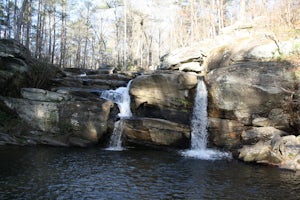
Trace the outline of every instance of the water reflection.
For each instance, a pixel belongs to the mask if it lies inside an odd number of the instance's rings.
[[[223,160],[207,161],[183,157],[178,152],[168,152],[133,150],[118,152],[113,152],[96,149],[39,148],[0,147],[0,199],[297,199],[300,188],[299,174],[266,166],[248,165],[234,161]]]

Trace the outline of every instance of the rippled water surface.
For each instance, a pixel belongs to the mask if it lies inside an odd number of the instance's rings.
[[[95,148],[88,149],[49,148],[41,147],[0,147],[0,199],[129,199],[236,199],[299,199],[300,191],[300,174],[281,170],[273,167],[250,165],[230,160],[202,160],[184,157],[180,153],[143,150],[130,150],[114,152]]]

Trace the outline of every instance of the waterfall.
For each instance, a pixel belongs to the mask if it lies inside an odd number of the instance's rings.
[[[118,115],[121,118],[131,117],[132,115],[130,108],[130,98],[129,91],[132,80],[126,85],[128,86],[124,87],[120,87],[115,90],[106,90],[102,92],[100,97],[104,99],[109,100],[117,104],[120,112]]]
[[[120,112],[119,112],[118,116],[121,117],[119,121],[115,122],[114,127],[114,129],[110,139],[109,146],[106,150],[111,150],[118,151],[123,150],[122,143],[122,134],[124,125],[124,121],[122,119],[131,117],[132,113],[130,109],[130,97],[129,93],[130,85],[132,81],[130,81],[127,85],[127,87],[120,87],[115,90],[107,90],[102,92],[100,97],[104,99],[109,100],[117,104]]]
[[[193,138],[191,142],[191,149],[206,149],[207,143],[207,90],[204,81],[201,79],[199,79],[196,90],[196,94],[194,102],[193,113],[191,123],[191,137]]]
[[[205,83],[202,78],[199,78],[196,90],[196,96],[195,94],[194,104],[191,123],[191,149],[182,152],[182,155],[195,158],[207,160],[213,160],[225,158],[231,158],[231,154],[224,152],[207,148],[207,140],[208,136],[207,127],[208,122],[207,111],[207,91]]]

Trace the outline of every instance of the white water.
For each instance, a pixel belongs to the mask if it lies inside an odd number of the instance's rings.
[[[128,118],[132,116],[132,113],[130,109],[130,97],[129,93],[130,85],[132,81],[130,81],[127,85],[127,87],[122,87],[118,88],[115,90],[111,90],[103,91],[100,97],[111,101],[117,104],[120,111],[118,115],[121,119],[114,124],[114,129],[110,139],[109,146],[106,150],[120,151],[125,149],[122,146],[122,135],[124,124],[123,118]]]
[[[207,148],[207,139],[208,135],[207,130],[207,90],[204,81],[200,78],[197,85],[193,111],[191,123],[191,149],[181,152],[184,156],[207,160],[213,160],[225,158],[231,158],[231,155],[228,153],[215,150]]]
[[[122,134],[124,125],[124,121],[122,120],[117,120],[114,125],[114,129],[112,135],[111,135],[108,148],[106,148],[106,150],[117,151],[121,151],[125,149],[122,146]]]
[[[132,113],[130,109],[130,98],[129,91],[132,80],[127,85],[126,87],[120,87],[115,90],[107,90],[102,92],[100,97],[104,99],[109,100],[117,104],[120,112],[118,115],[121,118],[131,117],[132,115]]]

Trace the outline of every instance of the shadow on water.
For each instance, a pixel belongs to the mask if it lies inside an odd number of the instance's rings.
[[[208,161],[184,157],[177,152],[165,152],[149,150],[130,150],[114,152],[97,149],[72,149],[62,148],[0,147],[0,199],[297,199],[297,193],[300,189],[300,175],[292,172],[282,171],[276,168],[244,164],[233,160],[224,160]]]

